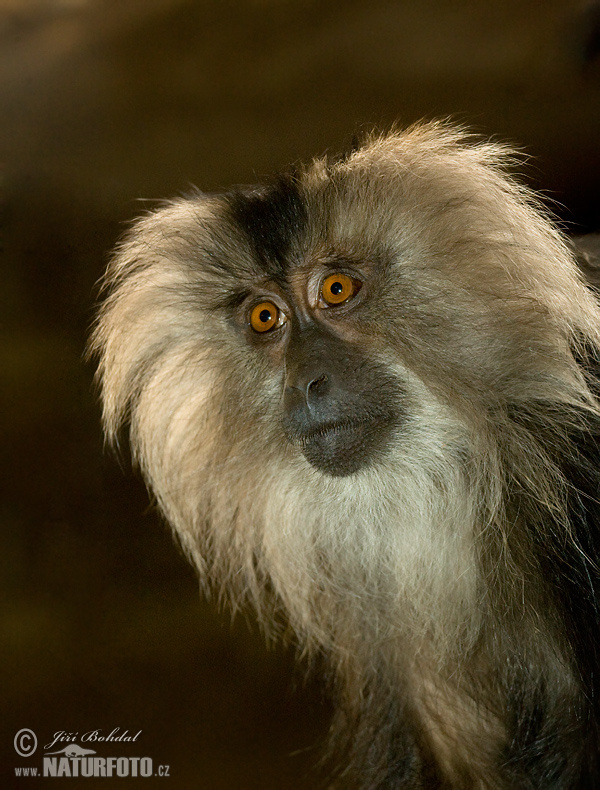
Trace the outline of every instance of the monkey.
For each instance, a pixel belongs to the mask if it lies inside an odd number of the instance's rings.
[[[325,661],[337,707],[331,729],[332,788],[576,788],[599,786],[599,575],[600,304],[578,268],[573,249],[544,203],[514,173],[518,158],[509,147],[475,137],[450,123],[434,121],[370,135],[345,157],[323,156],[256,185],[213,194],[195,192],[162,205],[134,223],[109,264],[90,349],[97,357],[105,434],[113,444],[126,430],[134,460],[205,587],[237,610],[250,608],[269,638],[291,639],[303,655]]]

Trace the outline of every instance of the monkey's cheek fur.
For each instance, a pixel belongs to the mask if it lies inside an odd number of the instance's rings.
[[[334,477],[342,477],[351,475],[371,465],[383,452],[391,437],[392,420],[373,422],[357,421],[353,422],[347,421],[326,425],[297,439],[301,451],[308,462],[319,471]]]

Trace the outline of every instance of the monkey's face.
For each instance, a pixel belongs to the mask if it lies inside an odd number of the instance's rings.
[[[266,358],[281,383],[281,422],[286,440],[296,447],[316,469],[334,476],[348,475],[374,462],[383,452],[402,421],[404,393],[399,382],[384,365],[369,357],[364,344],[352,339],[361,332],[360,314],[369,298],[368,278],[365,271],[343,259],[297,270],[287,287],[279,287],[273,280],[260,283],[238,308],[237,321],[245,340],[256,353]]]
[[[266,430],[283,453],[302,454],[312,467],[329,476],[342,477],[377,466],[391,454],[409,456],[424,397],[439,407],[438,424],[447,405],[473,412],[495,404],[502,377],[527,376],[528,362],[520,369],[502,364],[507,355],[517,362],[527,352],[518,309],[511,311],[513,294],[500,267],[486,260],[488,247],[479,235],[473,242],[470,229],[477,211],[462,199],[440,192],[435,173],[423,178],[388,179],[385,193],[375,199],[384,179],[368,184],[374,175],[367,170],[358,186],[341,168],[336,172],[301,178],[282,178],[270,186],[240,190],[216,199],[213,215],[228,235],[235,260],[224,243],[212,247],[212,259],[220,261],[227,289],[219,315],[228,317],[224,334],[233,330],[238,370],[246,374],[243,384],[222,386],[216,400],[227,403],[227,414],[236,414],[238,394],[252,381],[242,402],[253,405],[234,422],[254,422],[255,437]],[[488,270],[484,282],[478,269],[486,263]],[[237,278],[229,277],[227,268],[233,266]],[[430,424],[429,439],[438,425]]]

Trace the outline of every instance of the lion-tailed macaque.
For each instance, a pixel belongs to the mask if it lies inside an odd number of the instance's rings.
[[[338,710],[332,729],[338,762],[333,786],[344,788],[600,788],[598,720],[600,692],[599,460],[600,406],[595,369],[600,357],[600,308],[595,295],[584,281],[570,246],[533,194],[510,174],[512,154],[500,145],[478,142],[447,124],[431,123],[371,138],[344,158],[321,158],[263,185],[176,200],[140,219],[120,245],[106,275],[106,293],[91,344],[98,360],[107,437],[127,425],[133,454],[163,513],[207,586],[216,589],[236,608],[252,606],[266,632],[291,634],[304,654],[324,656],[331,669]]]

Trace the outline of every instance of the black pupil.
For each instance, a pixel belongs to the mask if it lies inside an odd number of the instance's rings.
[[[338,281],[337,281],[333,283],[332,284],[330,288],[332,294],[337,296],[341,294],[343,290],[343,284]]]
[[[271,319],[271,314],[270,310],[266,309],[264,309],[260,312],[259,316],[259,320],[263,323],[268,323]]]

